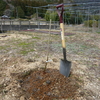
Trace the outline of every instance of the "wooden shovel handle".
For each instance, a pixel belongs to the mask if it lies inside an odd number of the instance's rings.
[[[64,24],[62,23],[60,23],[61,33],[61,38],[62,42],[63,52],[64,60],[66,60],[66,47],[64,34]]]
[[[58,14],[60,19],[60,23],[61,33],[61,37],[63,50],[64,60],[66,60],[66,47],[64,34],[64,30],[63,17],[64,6],[65,5],[61,4],[57,6],[56,6]],[[62,8],[61,11],[61,13],[58,8]]]

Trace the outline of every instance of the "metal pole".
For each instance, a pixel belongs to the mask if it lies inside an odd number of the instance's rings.
[[[88,7],[88,32],[89,30],[89,11],[90,11]]]
[[[99,16],[98,25],[99,33],[100,31],[100,9],[99,11]]]
[[[12,30],[11,25],[11,19],[10,22],[10,32]]]
[[[1,22],[1,34],[2,32],[2,20]]]
[[[38,15],[38,7],[36,7],[36,16],[38,28],[39,30],[39,26]]]
[[[30,19],[29,21],[29,30],[30,28]]]
[[[21,19],[19,22],[19,29],[20,31],[21,23]]]
[[[93,26],[92,24],[93,28],[92,26],[93,29],[93,33],[94,31],[94,13],[93,16]]]

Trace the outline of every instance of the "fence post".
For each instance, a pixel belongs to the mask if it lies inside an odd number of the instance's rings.
[[[98,20],[98,30],[100,33],[100,20]]]
[[[1,34],[2,32],[2,20],[1,22]]]
[[[19,29],[20,31],[21,23],[21,19],[19,22]]]
[[[10,22],[10,32],[12,30],[11,23],[11,19]]]
[[[29,30],[30,28],[30,19],[29,21]]]
[[[40,21],[38,21],[38,30],[40,27]]]

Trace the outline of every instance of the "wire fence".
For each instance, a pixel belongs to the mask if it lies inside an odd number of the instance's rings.
[[[25,21],[21,21],[7,20],[1,20],[0,23],[0,33],[2,33],[6,31],[11,31],[15,30],[16,31],[20,31],[25,30],[23,31],[27,30],[26,31],[28,30],[41,29],[49,29],[49,26],[50,22],[48,21],[29,21],[31,20]],[[77,24],[77,22],[76,20],[76,24],[73,25],[69,23],[66,24],[65,22],[65,31],[66,29],[66,25],[68,30],[68,26],[70,29],[70,27],[74,29],[76,26],[76,29],[74,30],[80,31],[82,31],[79,29],[83,28],[81,29],[85,32],[100,32],[100,21],[98,21],[98,28],[95,24],[95,21],[92,26],[93,27],[89,27],[89,24],[88,26],[84,26],[84,24]],[[54,30],[60,29],[59,22],[60,21],[52,21],[51,25],[51,29],[55,29]]]
[[[36,29],[49,29],[49,21],[30,21],[32,20],[23,21],[9,20],[1,20],[0,23],[0,28],[1,32],[6,31],[10,31],[14,30],[18,31],[23,30]],[[52,29],[57,29],[59,26],[59,22],[57,21],[52,21],[51,26]]]

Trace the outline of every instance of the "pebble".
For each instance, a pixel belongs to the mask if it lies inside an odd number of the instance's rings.
[[[43,77],[41,76],[37,76],[37,79],[43,79]]]
[[[26,97],[22,96],[21,95],[20,100],[25,100],[25,98]]]
[[[49,84],[52,82],[49,80],[47,80],[46,83]]]
[[[52,94],[49,92],[46,94],[49,96]]]
[[[4,57],[3,62],[8,60],[5,58]]]
[[[45,83],[44,81],[43,85],[47,85],[46,81]]]
[[[18,80],[19,83],[23,83],[23,80]]]
[[[36,88],[32,90],[34,91],[35,92],[39,89]]]
[[[15,95],[16,94],[12,94],[13,98]]]
[[[13,66],[9,66],[13,68],[14,66],[15,68],[15,65],[11,65]]]
[[[18,84],[18,88],[21,88],[21,86],[22,85]]]

